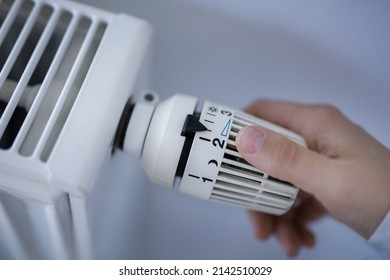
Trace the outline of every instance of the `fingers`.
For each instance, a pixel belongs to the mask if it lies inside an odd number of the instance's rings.
[[[315,239],[314,234],[302,225],[295,220],[284,219],[278,218],[280,219],[276,228],[276,235],[283,249],[287,256],[292,257],[296,256],[299,252],[302,247],[313,247],[315,243]]]
[[[255,211],[254,211],[249,210],[248,214],[252,222],[254,232],[257,239],[261,240],[265,240],[269,238],[274,232],[275,228],[276,217],[266,214]]]
[[[260,100],[249,106],[246,110],[249,113],[289,129],[303,136],[309,145],[309,148],[318,151],[326,147],[322,147],[322,138],[317,136],[334,135],[339,130],[343,131],[343,124],[348,122],[344,115],[339,110],[332,106],[328,105],[311,105],[299,104],[291,102],[266,100]]]
[[[265,128],[250,126],[240,130],[237,136],[236,141],[237,148],[241,155],[250,163],[261,170],[279,179],[290,182],[308,192],[315,195],[320,195],[321,188],[318,188],[318,183],[323,181],[324,176],[326,176],[329,165],[329,159],[319,154],[309,150],[278,134]]]
[[[301,247],[312,247],[315,243],[315,238],[312,232],[307,229],[294,214],[289,216],[287,215],[279,217],[273,216],[258,212],[252,211],[248,211],[248,213],[253,225],[255,234],[257,239],[264,240],[275,234],[278,240],[287,256],[292,257],[297,255]]]
[[[301,245],[301,240],[299,234],[299,232],[290,221],[286,220],[281,220],[276,230],[276,235],[283,249],[287,256],[292,257],[296,256],[297,255],[302,244]]]
[[[301,233],[300,232],[302,244],[306,247],[310,247],[310,248],[314,246],[315,244],[315,237],[313,233],[305,228],[302,228],[300,229]]]
[[[342,113],[336,108],[330,105],[321,104],[317,105],[308,105],[285,101],[269,100],[260,100],[247,107],[245,111],[251,114],[275,123],[292,130],[301,134],[305,133],[307,129],[322,129],[316,125],[318,122],[325,123],[330,121],[328,120],[337,120],[346,119]]]

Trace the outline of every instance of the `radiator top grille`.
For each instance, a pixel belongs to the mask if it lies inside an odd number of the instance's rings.
[[[107,25],[106,22],[91,17],[81,11],[60,7],[48,1],[34,1],[2,0],[0,6],[0,146],[0,152],[12,156],[44,162],[48,160],[75,101],[95,55]]]

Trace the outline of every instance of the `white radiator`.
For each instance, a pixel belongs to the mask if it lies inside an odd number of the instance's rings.
[[[111,210],[92,208],[93,199],[104,196],[112,185],[98,186],[97,180],[108,166],[114,164],[116,157],[112,155],[112,143],[122,111],[131,94],[141,88],[147,87],[146,57],[151,33],[150,26],[141,20],[122,14],[115,14],[71,2],[51,0],[0,0],[0,7],[0,186],[0,258],[32,259],[45,258],[96,258],[96,246],[94,228],[99,221],[95,213]],[[100,207],[108,206],[101,202]]]

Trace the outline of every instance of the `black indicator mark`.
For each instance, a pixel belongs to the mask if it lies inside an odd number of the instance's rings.
[[[213,125],[214,121],[208,120],[204,120],[205,122],[212,123]]]
[[[213,182],[213,180],[208,178],[202,177],[203,182],[210,181],[208,182]]]
[[[218,109],[217,108],[213,106],[209,106],[208,108],[208,112],[209,111],[212,113],[217,113],[218,111]]]
[[[206,112],[206,114],[210,115],[215,117],[217,115],[215,114],[211,114],[213,113]]]
[[[205,177],[201,177],[191,174],[189,174],[187,175],[196,179],[202,179],[204,183],[207,182],[213,182],[213,180]]]
[[[185,137],[192,136],[193,138],[194,133],[208,130],[194,115],[188,114],[186,117],[183,128],[182,129],[181,136],[187,136]]]
[[[203,140],[209,142],[212,140],[207,138],[201,137],[198,138],[201,140]]]
[[[219,138],[214,138],[212,142],[212,143],[215,147],[219,147],[219,148],[223,149],[223,148],[225,144],[225,140],[217,139]]]
[[[222,110],[221,113],[221,114],[225,115],[230,116],[233,114],[231,112],[226,110]]]

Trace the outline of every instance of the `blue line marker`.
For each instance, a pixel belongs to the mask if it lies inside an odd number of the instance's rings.
[[[225,138],[228,134],[231,122],[231,119],[229,119],[226,124],[221,133],[221,136],[225,136]]]

